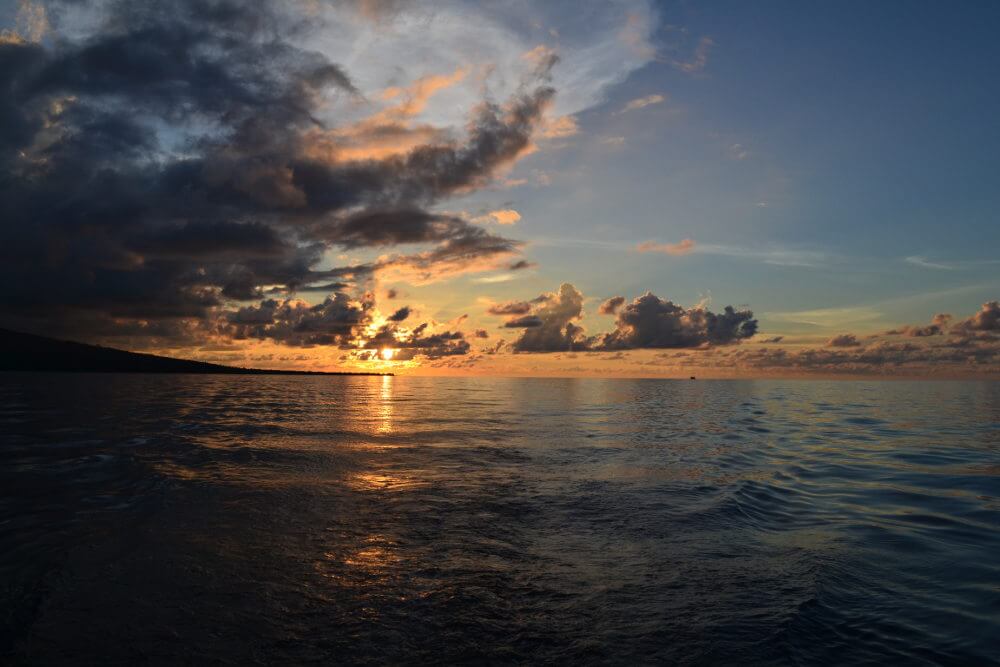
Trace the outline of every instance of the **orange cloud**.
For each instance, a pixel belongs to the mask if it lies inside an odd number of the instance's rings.
[[[16,20],[16,30],[7,29],[0,31],[0,44],[22,44],[26,42],[38,43],[49,30],[49,24],[47,14],[44,6],[25,0],[20,0]]]
[[[449,75],[434,75],[423,77],[406,87],[392,87],[382,90],[380,100],[397,102],[355,123],[330,131],[319,129],[310,130],[304,137],[305,152],[310,157],[328,162],[344,162],[370,160],[382,160],[392,156],[405,154],[419,146],[448,141],[448,131],[426,124],[412,124],[412,119],[423,111],[433,95],[462,81],[467,74],[467,69],[459,67]]]
[[[516,210],[510,209],[498,209],[477,217],[473,218],[473,222],[482,224],[485,223],[494,223],[502,225],[513,225],[521,220],[521,216]]]
[[[637,249],[640,252],[657,252],[676,256],[689,254],[694,251],[696,244],[694,240],[687,238],[675,244],[658,243],[653,241],[648,241],[638,244]]]
[[[404,98],[402,102],[396,106],[383,110],[379,115],[387,117],[412,117],[422,112],[430,98],[437,92],[455,85],[463,80],[468,72],[465,68],[459,67],[449,75],[434,75],[422,77],[406,88],[392,87],[386,89],[382,92],[381,99],[387,101],[399,98]]]
[[[546,120],[540,129],[541,137],[552,139],[573,136],[579,132],[579,128],[575,117],[570,115],[566,115]]]

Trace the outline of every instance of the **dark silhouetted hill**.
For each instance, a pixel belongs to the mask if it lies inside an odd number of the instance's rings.
[[[162,373],[230,374],[315,375],[385,375],[380,373],[322,372],[241,368],[203,362],[133,352],[74,342],[62,341],[35,335],[0,329],[0,371],[71,372]]]

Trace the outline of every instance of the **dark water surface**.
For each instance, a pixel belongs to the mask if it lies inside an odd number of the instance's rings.
[[[1000,651],[1000,382],[740,382],[427,378],[36,375],[0,375],[0,662],[19,664],[252,664],[373,662],[821,663],[996,664]]]

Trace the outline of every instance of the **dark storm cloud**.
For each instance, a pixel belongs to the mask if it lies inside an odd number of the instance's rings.
[[[256,305],[242,307],[227,315],[227,333],[238,339],[268,339],[284,344],[300,346],[327,345],[345,345],[355,337],[359,328],[371,321],[374,303],[371,297],[358,301],[343,293],[334,293],[318,305],[313,305],[297,300],[265,300]]]
[[[6,286],[0,295],[4,323],[39,329],[63,327],[86,339],[116,319],[195,318],[208,327],[219,316],[240,335],[251,335],[228,316],[232,300],[262,299],[264,291],[315,291],[326,285],[336,292],[317,312],[265,299],[250,308],[276,313],[266,337],[298,344],[336,338],[344,287],[389,268],[426,281],[461,270],[475,270],[520,250],[520,243],[490,233],[458,217],[435,214],[427,208],[449,196],[481,186],[530,148],[531,136],[555,91],[544,85],[520,93],[504,105],[484,103],[473,113],[465,142],[432,143],[383,159],[342,162],[312,152],[313,136],[328,131],[316,114],[331,96],[358,97],[348,73],[319,54],[296,47],[298,33],[309,26],[290,17],[287,5],[272,2],[183,0],[169,3],[92,3],[101,27],[85,37],[55,36],[42,45],[21,41],[0,44],[0,278]],[[327,249],[386,247],[414,242],[431,248],[352,267],[318,268]],[[51,4],[50,13],[58,22],[60,3]]]
[[[463,234],[470,233],[475,229],[462,219],[451,216],[438,215],[417,209],[398,209],[396,210],[366,210],[348,217],[336,224],[320,223],[320,229],[329,239],[346,248],[389,246],[410,243],[422,243],[447,241]]]

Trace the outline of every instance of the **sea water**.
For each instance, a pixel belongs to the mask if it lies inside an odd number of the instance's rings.
[[[1000,654],[1000,382],[670,381],[647,380],[8,374],[0,379],[0,661],[16,664],[347,663],[511,662],[592,663],[996,663]]]

